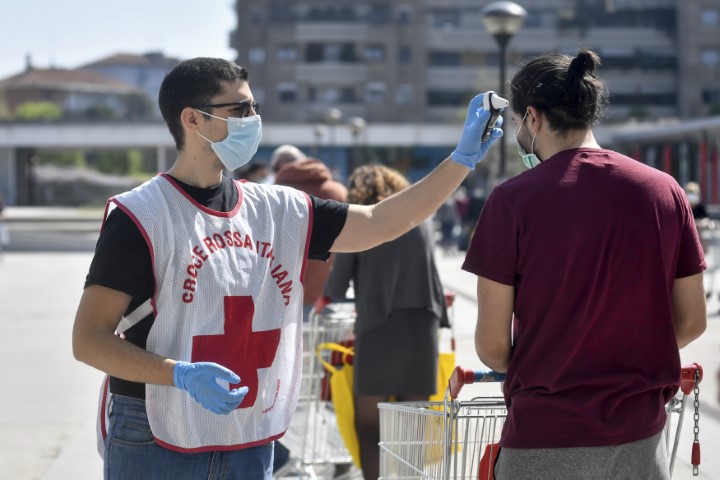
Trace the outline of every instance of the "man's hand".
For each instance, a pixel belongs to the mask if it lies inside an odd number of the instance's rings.
[[[216,380],[222,380],[234,384],[240,383],[240,377],[230,370],[218,364],[210,362],[203,362],[191,363],[178,361],[175,366],[173,372],[173,379],[176,387],[186,391],[199,403],[205,408],[217,414],[229,414],[242,402],[248,392],[248,386],[229,391],[219,385]]]
[[[486,142],[482,142],[481,139],[484,128],[491,115],[491,113],[483,108],[483,99],[485,94],[479,94],[470,101],[466,119],[461,137],[457,146],[450,156],[456,162],[472,169],[484,158],[492,144],[504,134],[501,128],[493,128],[490,138]],[[501,116],[497,119],[495,127],[501,127],[503,122],[503,117]]]

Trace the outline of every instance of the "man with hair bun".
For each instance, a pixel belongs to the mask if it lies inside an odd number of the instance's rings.
[[[671,176],[597,144],[592,130],[609,99],[606,87],[594,71],[601,61],[594,52],[583,50],[574,57],[554,53],[530,60],[511,80],[511,117],[514,122],[519,153],[528,170],[498,186],[489,197],[481,215],[463,269],[478,275],[478,315],[475,338],[478,355],[487,366],[508,374],[503,388],[508,411],[495,470],[496,479],[564,479],[669,478],[666,448],[661,438],[666,419],[664,404],[677,392],[680,375],[680,349],[701,335],[707,325],[702,273],[706,266],[689,204],[682,189]]]

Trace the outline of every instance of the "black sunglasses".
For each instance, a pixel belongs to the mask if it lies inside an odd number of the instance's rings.
[[[217,104],[201,105],[194,108],[217,108],[234,107],[233,110],[238,112],[240,118],[244,118],[249,116],[251,108],[255,111],[256,115],[260,113],[260,104],[256,102],[251,102],[247,100],[242,100],[244,101],[225,103]]]

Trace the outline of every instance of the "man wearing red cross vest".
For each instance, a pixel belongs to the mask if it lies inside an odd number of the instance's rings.
[[[218,478],[271,479],[273,444],[287,429],[298,399],[302,360],[303,275],[307,258],[326,259],[331,252],[353,252],[367,249],[398,237],[433,214],[482,158],[503,130],[494,127],[489,141],[481,142],[482,132],[491,115],[482,106],[483,94],[472,98],[458,146],[432,173],[409,188],[377,204],[366,207],[319,199],[292,188],[233,181],[222,173],[245,165],[256,152],[263,131],[258,106],[254,100],[245,68],[221,59],[199,58],[183,61],[166,75],[159,94],[160,109],[177,146],[178,156],[170,169],[133,190],[111,198],[75,319],[72,348],[76,358],[109,374],[102,394],[99,422],[105,479],[134,478],[173,479]]]

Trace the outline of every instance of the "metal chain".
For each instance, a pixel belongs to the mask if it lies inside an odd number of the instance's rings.
[[[694,436],[694,444],[699,444],[699,392],[700,374],[699,369],[696,369],[695,373],[694,398],[694,417],[693,415],[694,422],[694,426],[693,430]],[[697,465],[693,465],[693,475],[696,476],[699,474]]]

